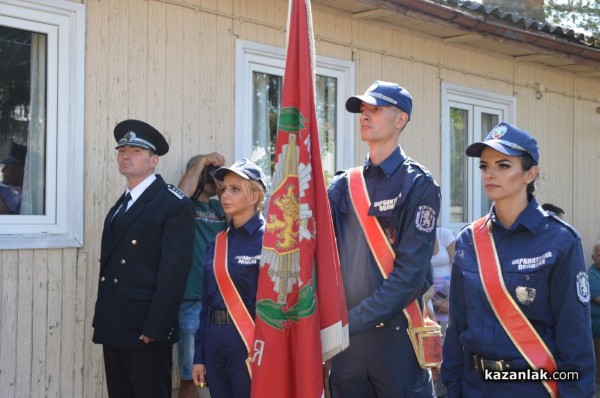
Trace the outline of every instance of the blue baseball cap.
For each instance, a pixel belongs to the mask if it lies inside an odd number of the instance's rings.
[[[11,145],[11,150],[8,156],[0,161],[0,164],[16,164],[25,165],[25,159],[27,150],[27,146],[19,144],[12,142]]]
[[[528,132],[510,124],[502,121],[489,132],[484,141],[471,144],[466,148],[466,155],[472,157],[480,157],[482,151],[485,147],[489,147],[507,155],[514,156],[522,156],[525,154],[529,154],[537,165],[539,161],[539,155],[537,141]]]
[[[381,81],[377,80],[369,87],[363,95],[356,95],[349,98],[346,102],[346,109],[352,113],[361,113],[360,109],[362,102],[375,106],[395,106],[407,113],[410,121],[410,119],[412,108],[412,98],[410,94],[407,90],[395,83]]]
[[[238,161],[229,167],[221,167],[214,172],[214,178],[220,181],[223,181],[225,176],[230,172],[232,172],[247,180],[258,181],[262,186],[266,193],[266,177],[262,169],[257,165],[249,160],[245,158]]]
[[[132,146],[139,147],[151,150],[161,157],[169,151],[169,146],[166,140],[159,131],[149,124],[139,120],[129,119],[130,120],[125,120],[117,124],[114,130],[114,136],[117,143],[115,150],[123,146]]]

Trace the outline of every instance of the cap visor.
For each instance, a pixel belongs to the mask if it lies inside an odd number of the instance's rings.
[[[367,95],[357,95],[349,98],[346,102],[346,108],[348,112],[355,113],[360,113],[361,111],[360,106],[364,102],[370,105],[377,106],[391,106],[394,105],[384,100]]]
[[[247,180],[251,180],[250,179],[247,175],[240,171],[239,170],[226,167],[220,167],[220,168],[216,170],[214,174],[214,178],[220,181],[223,181],[225,176],[230,172],[234,173]]]
[[[467,156],[474,157],[480,157],[482,152],[485,147],[489,147],[493,149],[506,155],[513,156],[523,156],[524,152],[513,149],[493,140],[487,140],[489,141],[475,143],[470,145],[465,152]]]
[[[15,163],[19,164],[23,164],[23,162],[12,156],[7,157],[7,158],[0,160],[0,164],[15,164]]]

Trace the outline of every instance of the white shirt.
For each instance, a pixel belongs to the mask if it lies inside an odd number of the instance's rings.
[[[125,193],[126,194],[129,192],[131,195],[131,200],[128,202],[126,210],[128,210],[142,194],[156,179],[156,174],[152,174],[149,176],[131,190],[127,186]]]

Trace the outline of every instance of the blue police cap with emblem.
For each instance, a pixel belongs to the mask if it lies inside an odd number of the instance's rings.
[[[485,147],[489,147],[509,156],[522,156],[525,154],[529,154],[537,165],[539,161],[539,154],[537,142],[528,132],[506,122],[502,122],[493,128],[483,141],[471,144],[466,150],[466,155],[472,157],[480,157],[482,152]]]
[[[375,106],[395,106],[407,113],[410,121],[412,109],[412,98],[410,94],[407,90],[395,83],[381,81],[377,80],[369,87],[363,95],[356,95],[349,98],[346,102],[346,108],[349,112],[356,113],[361,113],[360,109],[362,102]]]
[[[232,172],[247,180],[258,181],[266,191],[266,177],[262,169],[257,165],[249,160],[244,158],[244,159],[238,161],[229,167],[221,167],[215,171],[214,178],[220,181],[223,181],[225,176],[230,172]]]
[[[117,142],[116,150],[117,149],[123,146],[132,146],[150,149],[158,155],[161,156],[167,153],[169,149],[169,145],[161,133],[151,125],[140,120],[128,119],[117,124],[114,130],[114,136]]]

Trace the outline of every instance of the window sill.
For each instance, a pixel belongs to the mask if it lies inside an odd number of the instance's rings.
[[[23,234],[21,235],[0,235],[0,250],[21,249],[68,248],[77,248],[83,246],[83,241],[67,234]]]

